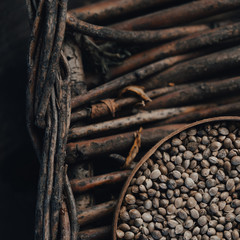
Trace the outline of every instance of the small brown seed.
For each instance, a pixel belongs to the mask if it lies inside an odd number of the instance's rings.
[[[210,196],[216,196],[216,195],[218,192],[218,188],[217,187],[213,187],[209,189],[209,192]]]
[[[147,178],[143,175],[144,176],[141,176],[137,178],[135,183],[138,185],[144,184],[143,183],[146,179]]]
[[[117,229],[116,232],[117,237],[120,239],[122,239],[124,236],[124,232],[119,229]]]
[[[232,157],[231,161],[232,165],[236,166],[239,165],[240,165],[240,156],[236,156]]]
[[[134,225],[137,227],[139,227],[143,225],[143,221],[142,218],[136,218],[134,222]]]
[[[209,175],[210,171],[210,169],[208,168],[204,168],[201,170],[201,174],[203,177],[207,177]]]
[[[156,240],[161,238],[162,236],[161,232],[158,230],[154,230],[151,234],[154,239],[156,239]]]
[[[231,204],[232,207],[235,208],[240,207],[240,200],[238,199],[234,199]]]
[[[203,196],[203,201],[202,199],[203,203],[207,203],[210,202],[211,198],[211,197],[208,193],[204,193]]]
[[[232,233],[232,236],[233,240],[239,240],[239,231],[236,229],[234,229]]]
[[[173,138],[171,143],[173,147],[174,146],[178,146],[182,144],[182,140],[181,140],[178,138]]]
[[[184,230],[183,226],[179,224],[175,227],[175,234],[176,234],[179,235],[177,234],[182,234]]]
[[[166,215],[166,209],[164,208],[158,208],[159,215],[160,214],[164,216]]]
[[[125,202],[128,204],[135,204],[136,203],[136,199],[135,196],[131,195],[132,194],[127,194],[125,197]]]
[[[151,216],[150,212],[146,212],[142,214],[142,218],[144,222],[151,222],[152,220],[152,214]]]
[[[131,218],[133,219],[140,218],[141,216],[140,212],[136,209],[131,209],[129,212],[130,219]]]
[[[215,187],[216,185],[216,180],[214,179],[207,179],[206,184],[207,189],[208,188]]]
[[[218,224],[216,227],[216,230],[222,232],[224,230],[224,226],[222,224]]]
[[[167,213],[170,214],[170,215],[175,213],[176,211],[176,207],[172,204],[170,204],[167,208]]]
[[[212,152],[217,151],[221,148],[222,144],[219,142],[216,141],[210,144],[210,149]]]
[[[234,187],[235,183],[233,179],[229,179],[226,183],[226,189],[229,191]]]
[[[181,208],[183,205],[183,199],[180,197],[179,197],[175,199],[175,207],[177,208]]]
[[[155,180],[156,179],[161,175],[161,173],[159,169],[156,169],[152,171],[150,175],[150,178]]]
[[[191,209],[190,212],[192,218],[194,219],[198,219],[199,217],[199,212],[195,209]]]
[[[209,160],[209,162],[213,164],[217,164],[218,162],[218,158],[214,157],[215,156],[210,156],[208,160]]]
[[[180,209],[177,213],[178,217],[184,220],[186,220],[188,216],[186,212],[182,209]]]
[[[190,240],[192,237],[192,233],[191,232],[187,230],[188,231],[185,231],[183,238],[185,240]]]
[[[185,181],[185,185],[188,189],[192,189],[195,185],[195,184],[192,178],[186,178]]]
[[[235,220],[239,223],[240,223],[240,214],[236,216]]]
[[[134,233],[130,231],[126,231],[128,232],[125,232],[124,237],[124,239],[129,240],[134,239]]]
[[[228,213],[227,213],[225,217],[227,222],[233,222],[234,221],[236,217],[235,214],[234,214],[230,212]]]
[[[207,231],[207,235],[210,236],[212,236],[216,234],[216,230],[213,228],[209,228]]]
[[[202,194],[198,192],[195,194],[195,200],[196,198],[197,202],[201,202],[202,200]]]
[[[181,178],[181,173],[179,171],[175,170],[172,172],[174,178],[178,179]]]
[[[186,206],[190,209],[194,208],[197,204],[197,201],[192,197],[190,197],[187,201]]]
[[[178,222],[174,220],[169,220],[168,222],[168,226],[171,228],[175,228],[178,224]]]
[[[186,229],[190,229],[194,224],[194,223],[192,219],[188,219],[188,221],[187,219],[184,225],[184,226]]]
[[[201,226],[203,226],[207,224],[207,217],[205,216],[201,216],[198,220],[198,224]]]

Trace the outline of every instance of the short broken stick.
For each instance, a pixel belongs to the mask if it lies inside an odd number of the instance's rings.
[[[82,192],[94,189],[94,188],[105,185],[113,184],[124,181],[130,174],[131,171],[129,170],[125,170],[123,171],[113,172],[102,175],[96,176],[90,178],[82,179],[74,179],[70,181],[73,192]]]

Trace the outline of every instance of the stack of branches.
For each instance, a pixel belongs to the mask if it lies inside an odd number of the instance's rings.
[[[238,115],[240,108],[240,99],[238,95],[240,88],[239,66],[240,56],[239,38],[240,34],[240,23],[239,19],[240,5],[239,0],[199,0],[195,1],[137,0],[106,0],[66,11],[66,1],[46,1],[40,0],[38,4],[32,1],[28,3],[33,32],[30,46],[28,102],[28,123],[33,142],[38,154],[41,166],[37,209],[36,214],[36,239],[97,239],[110,239],[112,215],[122,184],[136,163],[146,152],[148,148],[167,135],[187,123],[209,117],[224,115]],[[66,22],[65,37],[63,30]]]

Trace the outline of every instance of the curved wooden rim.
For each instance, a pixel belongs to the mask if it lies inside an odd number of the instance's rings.
[[[240,117],[236,116],[224,116],[220,117],[217,117],[205,119],[189,124],[175,131],[164,138],[162,139],[157,143],[143,156],[130,175],[126,181],[123,187],[120,195],[118,201],[114,214],[113,227],[113,240],[117,240],[116,234],[118,219],[119,214],[122,203],[124,197],[128,187],[132,179],[143,163],[148,160],[159,147],[164,143],[173,137],[181,132],[198,125],[201,125],[205,123],[219,121],[240,121]]]

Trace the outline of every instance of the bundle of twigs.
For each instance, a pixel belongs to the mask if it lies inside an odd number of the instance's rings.
[[[110,239],[111,218],[122,183],[129,174],[131,169],[149,147],[171,132],[190,122],[213,116],[238,114],[240,107],[238,92],[240,88],[238,72],[240,57],[240,22],[238,16],[240,9],[240,0],[224,0],[173,1],[157,0],[106,0],[67,11],[67,0],[34,1],[28,0],[29,16],[32,28],[29,56],[29,82],[27,94],[28,110],[28,126],[40,163],[40,169],[38,199],[36,210],[36,224],[35,239]]]

